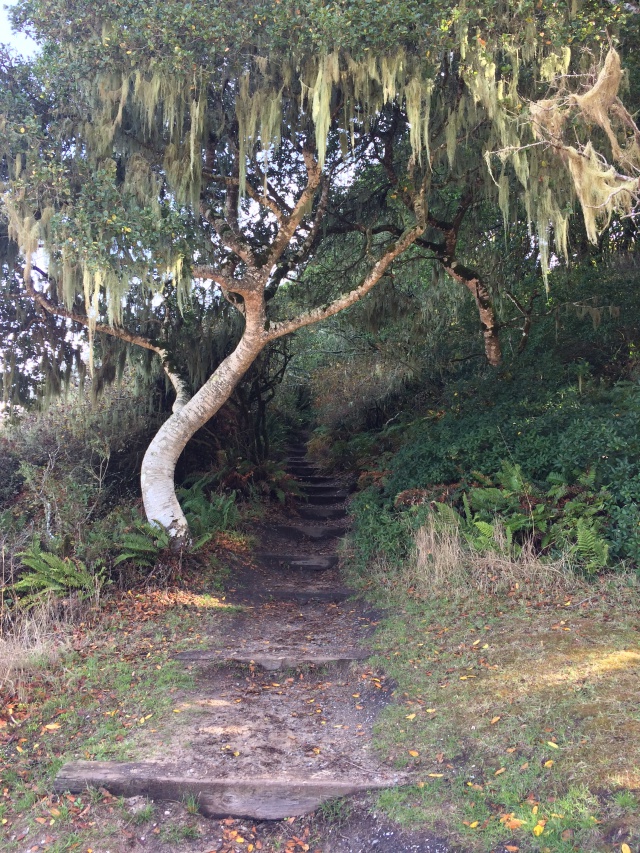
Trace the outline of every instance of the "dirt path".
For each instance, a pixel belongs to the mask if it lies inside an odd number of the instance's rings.
[[[342,483],[322,477],[306,457],[304,446],[295,446],[290,449],[289,469],[299,481],[305,500],[277,521],[265,522],[256,530],[259,545],[252,565],[235,577],[226,601],[240,605],[242,610],[222,615],[199,649],[177,655],[195,674],[195,688],[178,696],[174,714],[143,743],[143,760],[124,762],[71,762],[62,768],[55,782],[59,791],[80,792],[90,785],[124,797],[146,797],[161,801],[197,801],[200,813],[208,817],[274,820],[310,814],[325,803],[319,821],[324,840],[316,849],[324,853],[360,853],[368,850],[444,852],[447,848],[432,838],[404,835],[369,813],[371,791],[410,781],[392,767],[381,763],[372,748],[372,726],[381,708],[391,700],[392,687],[367,664],[366,641],[376,622],[376,614],[350,597],[339,576],[336,548],[346,528],[345,500],[348,494]],[[337,797],[352,796],[348,810],[334,806]]]

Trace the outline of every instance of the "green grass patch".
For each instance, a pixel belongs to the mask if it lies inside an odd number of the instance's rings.
[[[0,717],[0,749],[2,756],[0,775],[0,834],[2,850],[19,851],[36,835],[49,838],[47,850],[87,849],[97,832],[106,835],[124,820],[113,808],[113,801],[97,792],[68,796],[53,793],[52,782],[61,765],[70,760],[137,760],[154,740],[154,733],[179,719],[173,710],[194,682],[188,665],[171,659],[177,651],[201,647],[206,641],[208,625],[233,610],[213,595],[176,591],[158,590],[113,599],[95,627],[79,626],[54,658],[21,672],[19,680],[5,692]],[[102,807],[103,821],[90,821],[88,814]],[[135,824],[150,817],[143,811],[128,822]]]
[[[405,825],[426,825],[474,851],[513,849],[559,853],[574,851],[619,851],[624,843],[636,850],[640,838],[640,713],[637,704],[637,685],[640,672],[639,590],[620,581],[608,588],[604,583],[555,597],[538,590],[527,595],[473,596],[455,601],[437,598],[427,602],[403,601],[380,626],[374,642],[378,657],[373,662],[397,682],[396,703],[385,709],[376,729],[377,747],[387,759],[410,772],[415,784],[381,793],[378,804],[389,816]]]

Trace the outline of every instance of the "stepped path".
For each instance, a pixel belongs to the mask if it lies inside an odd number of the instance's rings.
[[[372,725],[381,707],[390,700],[391,688],[367,663],[366,639],[376,618],[364,605],[350,600],[350,592],[340,581],[336,548],[347,526],[344,504],[348,493],[341,483],[322,476],[307,460],[303,445],[290,449],[289,469],[299,482],[303,498],[277,522],[259,524],[254,562],[234,579],[226,601],[243,606],[239,612],[223,615],[201,648],[175,656],[195,672],[195,688],[179,694],[179,714],[144,744],[144,759],[126,762],[72,762],[61,768],[56,781],[57,790],[77,792],[89,786],[107,788],[112,794],[178,801],[194,796],[203,815],[274,819],[308,814],[323,802],[341,796],[388,787],[405,781],[399,773],[381,763],[371,748]]]

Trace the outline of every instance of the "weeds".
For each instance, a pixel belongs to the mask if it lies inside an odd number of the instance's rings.
[[[527,585],[548,590],[576,585],[576,578],[563,559],[544,559],[538,555],[532,542],[528,540],[516,550],[510,547],[503,529],[498,523],[493,526],[491,539],[493,548],[481,550],[470,546],[463,534],[452,510],[449,516],[429,514],[424,524],[415,532],[413,555],[404,563],[401,574],[401,582],[405,588],[413,588],[417,596],[425,598],[436,593],[456,596],[474,593],[490,594],[503,593]]]

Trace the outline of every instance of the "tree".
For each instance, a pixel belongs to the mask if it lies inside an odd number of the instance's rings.
[[[566,253],[566,222],[575,191],[588,217],[596,204],[594,237],[613,210],[631,211],[637,195],[637,129],[617,98],[618,79],[610,80],[618,55],[611,51],[597,79],[595,60],[624,15],[621,7],[603,2],[561,4],[544,0],[472,4],[398,0],[380,5],[366,0],[266,0],[245,5],[226,0],[200,3],[85,0],[22,0],[15,20],[44,44],[43,56],[32,70],[5,62],[3,101],[5,208],[12,236],[24,252],[24,291],[46,312],[84,324],[91,336],[102,331],[157,354],[177,393],[173,412],[149,445],[141,470],[145,512],[179,539],[189,534],[173,485],[174,467],[189,438],[222,406],[265,347],[300,328],[334,316],[364,298],[402,255],[423,251],[475,296],[489,363],[499,363],[500,345],[488,282],[456,258],[461,223],[488,190],[509,220],[509,193],[520,192],[528,219],[537,229],[543,269],[548,267],[550,239]],[[244,319],[240,340],[190,399],[172,323],[154,324],[158,295],[169,282],[178,312],[187,310],[195,282],[215,310],[225,301]],[[347,288],[318,274],[319,260],[328,250],[348,261]],[[585,193],[574,163],[591,163],[589,175],[599,188],[597,197]],[[595,153],[605,141],[607,156],[627,170],[613,175]],[[584,143],[572,149],[562,136],[569,124],[583,134]],[[44,249],[48,259],[46,274],[39,274],[34,259]]]

